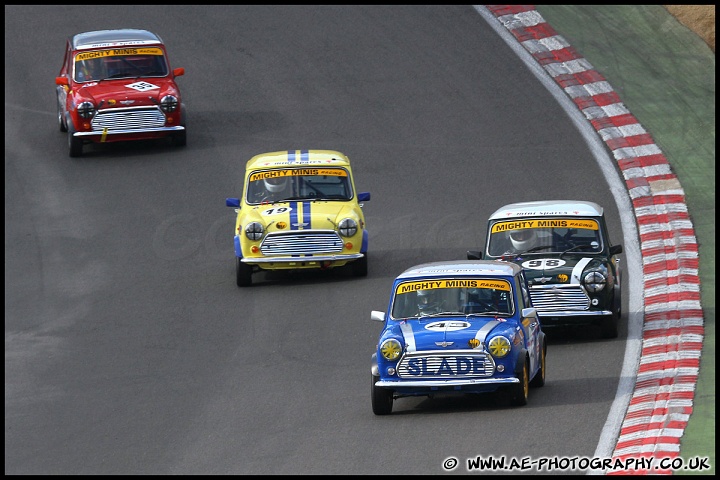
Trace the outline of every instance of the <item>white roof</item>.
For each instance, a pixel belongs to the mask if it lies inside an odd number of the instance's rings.
[[[514,203],[506,205],[495,211],[490,217],[491,220],[525,217],[544,216],[587,216],[598,217],[603,215],[603,208],[595,203],[586,201],[568,200],[551,200],[547,201],[538,201]]]
[[[398,276],[398,279],[420,276],[435,277],[440,277],[449,276],[458,277],[467,276],[471,277],[482,276],[513,276],[521,270],[519,266],[508,262],[485,260],[457,260],[453,261],[441,261],[428,263],[417,265],[406,270]]]
[[[121,46],[140,45],[161,44],[162,40],[159,36],[149,31],[140,29],[116,29],[112,30],[102,30],[80,33],[73,36],[72,41],[72,46],[74,50],[82,49],[116,47]]]

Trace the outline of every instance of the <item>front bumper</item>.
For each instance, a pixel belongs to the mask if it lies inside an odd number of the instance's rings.
[[[109,130],[84,132],[74,132],[72,137],[101,137],[106,136],[129,135],[154,134],[159,133],[185,131],[185,126],[174,126],[172,127],[144,128],[132,129]]]
[[[361,258],[365,255],[362,253],[355,253],[353,254],[339,254],[315,255],[304,257],[293,256],[275,257],[245,257],[240,259],[241,262],[249,264],[269,264],[273,263],[290,264],[300,264],[326,262],[337,262],[341,261],[345,262]]]
[[[375,383],[376,387],[390,388],[394,389],[409,388],[430,388],[455,387],[481,385],[494,385],[515,384],[520,383],[520,379],[513,377],[503,377],[499,378],[476,378],[468,379],[426,380],[380,380]]]

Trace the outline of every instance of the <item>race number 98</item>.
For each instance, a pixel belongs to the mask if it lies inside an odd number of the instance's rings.
[[[548,259],[535,259],[526,261],[521,264],[523,268],[533,270],[542,270],[558,268],[563,266],[566,262],[560,259],[546,258]]]

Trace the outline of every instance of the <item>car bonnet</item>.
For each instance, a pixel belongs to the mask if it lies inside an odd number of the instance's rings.
[[[267,226],[268,231],[273,231],[315,229],[327,229],[336,230],[338,221],[344,216],[352,216],[353,208],[347,202],[329,201],[314,201],[306,200],[299,201],[278,202],[266,205],[259,205],[252,208],[261,217]]]
[[[582,275],[586,269],[599,266],[603,263],[596,257],[592,257],[569,253],[560,258],[556,255],[543,257],[542,255],[522,256],[515,257],[509,260],[519,265],[525,270],[526,277],[531,284],[545,283],[577,284],[581,283]]]
[[[79,84],[77,89],[84,97],[92,97],[99,109],[105,108],[156,105],[160,104],[161,97],[168,94],[179,95],[174,82],[170,77],[157,77],[139,78],[113,79]]]
[[[516,324],[512,319],[488,316],[479,317],[475,316],[463,317],[459,316],[451,317],[430,317],[417,319],[401,320],[394,329],[403,336],[408,352],[444,349],[450,350],[474,348],[486,342],[486,338],[492,333],[506,332],[510,334],[515,330]]]

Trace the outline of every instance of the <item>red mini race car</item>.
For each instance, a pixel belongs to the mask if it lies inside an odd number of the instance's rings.
[[[177,147],[186,145],[186,126],[185,110],[175,78],[184,74],[184,68],[170,69],[165,45],[159,36],[146,30],[131,29],[93,31],[77,34],[68,39],[63,64],[55,82],[57,86],[57,121],[61,132],[67,132],[69,155],[75,157],[82,155],[83,144],[163,138],[168,137]]]

